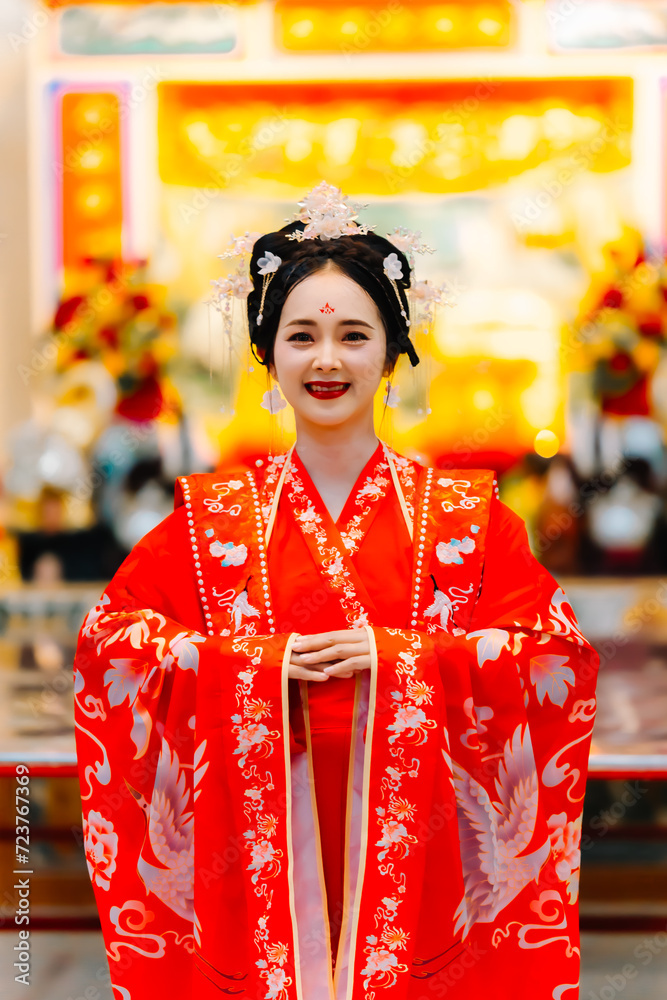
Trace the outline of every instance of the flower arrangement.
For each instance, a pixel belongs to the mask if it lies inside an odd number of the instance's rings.
[[[146,421],[180,409],[178,397],[166,374],[166,368],[177,348],[175,316],[165,307],[165,289],[144,280],[145,262],[135,262],[89,260],[76,277],[77,293],[64,296],[57,305],[50,334],[58,346],[55,362],[57,372],[62,373],[81,361],[100,361],[114,379],[118,395],[115,411],[121,416],[134,421]]]
[[[667,345],[667,271],[664,255],[648,255],[639,234],[627,232],[621,240],[607,248],[605,266],[601,274],[594,277],[574,326],[574,345],[586,370],[590,371],[592,391],[604,414],[652,416],[651,381],[661,360],[665,357]]]

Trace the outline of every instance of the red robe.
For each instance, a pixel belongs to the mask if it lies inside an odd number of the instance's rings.
[[[137,1000],[235,995],[293,1000],[404,1000],[446,996],[462,999],[575,1000],[579,973],[577,890],[580,830],[598,656],[582,635],[562,589],[531,554],[522,520],[497,499],[491,470],[430,470],[393,452],[395,482],[381,443],[361,473],[335,526],[295,451],[281,487],[287,455],[278,456],[260,471],[242,468],[180,480],[176,511],[137,545],[82,628],[75,675],[76,719],[87,859],[97,898],[116,997]],[[287,670],[295,634],[364,627],[371,647],[371,668],[351,679],[332,678],[320,684],[287,680]]]

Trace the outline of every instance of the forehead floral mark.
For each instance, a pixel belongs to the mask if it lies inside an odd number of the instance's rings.
[[[320,308],[319,312],[326,314],[330,314],[335,312],[335,308],[333,307],[327,302],[324,307]]]

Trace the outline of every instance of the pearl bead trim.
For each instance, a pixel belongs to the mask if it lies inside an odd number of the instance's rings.
[[[206,593],[196,537],[189,484],[183,477],[180,481],[185,501],[186,513],[194,560],[198,587],[201,602],[207,625],[207,632],[209,636],[215,636],[215,631],[212,625],[212,615],[210,611],[209,599]],[[263,522],[258,491],[251,472],[247,472],[253,496],[257,526],[257,536],[264,602],[271,633],[275,633],[274,620],[271,608],[266,558],[264,552],[265,548],[263,530]]]
[[[423,498],[420,514],[421,514],[421,522],[416,526],[419,533],[418,553],[416,562],[415,583],[412,606],[412,614],[411,625],[416,626],[418,622],[418,613],[420,600],[421,578],[427,525],[430,494],[434,469],[428,468],[426,474],[426,482],[424,487]]]
[[[257,540],[259,555],[260,569],[262,580],[262,588],[266,614],[269,625],[269,632],[275,633],[274,619],[272,613],[267,563],[265,554],[264,525],[259,494],[252,472],[248,470],[247,477],[252,491],[257,529]]]
[[[203,573],[201,569],[201,564],[199,550],[196,539],[196,531],[194,527],[194,520],[192,512],[192,506],[189,483],[183,477],[180,481],[184,497],[188,523],[188,527],[194,559],[198,587],[202,607],[206,621],[208,636],[214,636],[215,632],[212,626],[212,617],[209,602],[203,582]]]

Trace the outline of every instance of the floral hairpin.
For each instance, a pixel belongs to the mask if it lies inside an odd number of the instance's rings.
[[[357,223],[358,211],[362,206],[356,206],[343,197],[341,190],[322,181],[298,204],[300,210],[296,216],[296,220],[304,222],[306,227],[302,230],[298,230],[287,237],[292,240],[301,241],[318,238],[325,241],[338,238],[344,235],[368,235],[375,227]]]
[[[232,299],[246,300],[252,290],[253,285],[248,275],[244,258],[239,263],[236,271],[224,278],[212,280],[213,292],[212,299],[208,302],[221,312],[229,313],[230,304]],[[228,259],[234,257],[245,258],[251,254],[255,243],[262,234],[258,232],[247,232],[242,236],[237,237],[231,234],[232,247],[222,254],[218,255],[219,259]]]
[[[259,311],[256,321],[257,326],[261,325],[263,318],[263,311],[266,293],[269,285],[275,274],[282,263],[282,258],[268,251],[265,255],[257,260],[258,268],[258,273],[263,276],[262,294]]]
[[[391,283],[400,306],[401,314],[405,321],[407,327],[410,328],[410,320],[406,312],[398,290],[396,281],[403,278],[403,266],[396,253],[392,253],[383,259],[383,265],[384,273]]]
[[[421,242],[421,231],[413,232],[404,227],[397,227],[393,232],[387,235],[387,239],[409,259],[411,269],[414,268],[414,253],[433,253],[435,248]]]

